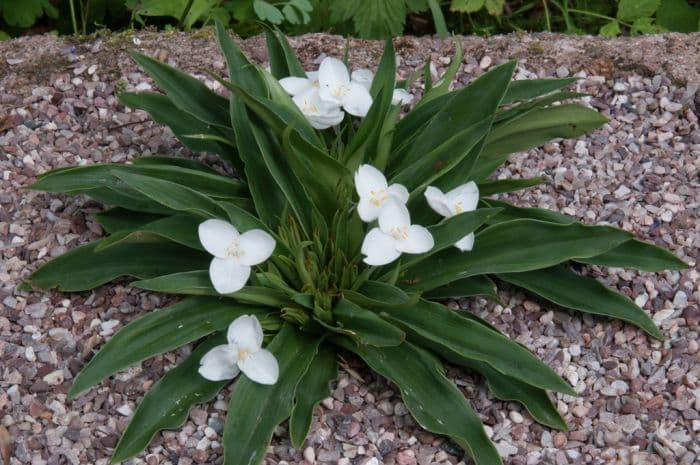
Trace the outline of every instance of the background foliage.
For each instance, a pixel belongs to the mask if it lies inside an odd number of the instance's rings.
[[[230,26],[242,37],[262,32],[263,23],[276,25],[289,35],[311,32],[330,32],[366,38],[383,38],[405,34],[423,35],[437,33],[444,36],[448,31],[460,34],[491,34],[518,31],[552,31],[581,34],[586,33],[613,36],[624,34],[636,35],[668,31],[691,32],[700,30],[700,8],[697,0],[376,0],[21,0],[0,0],[0,40],[20,35],[53,31],[63,34],[86,34],[105,28],[117,30],[150,26],[167,29],[174,28],[187,30],[212,24],[217,19]]]

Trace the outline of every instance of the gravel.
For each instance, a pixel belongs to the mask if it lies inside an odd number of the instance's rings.
[[[667,340],[653,341],[628,324],[559,310],[510,288],[500,290],[501,305],[478,299],[448,303],[474,311],[532,350],[572,384],[579,397],[558,395],[555,402],[571,428],[562,433],[537,425],[520,405],[494,399],[476,376],[448,366],[447,373],[468,397],[507,464],[692,464],[700,461],[700,371],[697,255],[700,151],[697,104],[700,79],[700,35],[673,34],[629,39],[612,39],[536,34],[461,39],[466,53],[457,81],[463,84],[510,57],[520,60],[515,78],[578,76],[577,90],[591,95],[581,100],[611,118],[608,124],[579,140],[552,141],[541,148],[512,156],[498,178],[546,175],[548,184],[507,197],[519,205],[557,209],[588,223],[612,224],[667,248],[692,265],[690,269],[655,274],[590,266],[586,272],[637,301],[660,325]],[[169,297],[130,289],[122,282],[79,294],[22,292],[15,286],[43,262],[103,234],[90,215],[102,206],[83,197],[71,198],[26,190],[37,174],[53,168],[102,162],[125,162],[143,153],[194,156],[225,170],[210,154],[192,154],[175,140],[169,130],[151,122],[143,112],[126,109],[115,98],[116,89],[147,90],[156,87],[124,54],[129,47],[178,65],[204,80],[206,68],[224,74],[224,63],[208,30],[191,34],[151,33],[105,35],[76,42],[44,35],[0,42],[0,358],[0,458],[10,449],[10,464],[105,464],[139,400],[156,379],[190,352],[188,347],[152,359],[120,373],[73,400],[66,399],[69,385],[86,360],[118,329],[141,314],[173,302]],[[328,463],[347,465],[471,463],[451,440],[425,432],[415,424],[394,388],[350,357],[328,399],[317,410],[308,441],[299,451],[291,447],[285,424],[276,431],[265,462],[269,465]],[[170,464],[221,463],[221,436],[229,392],[224,389],[214,402],[196,408],[180,430],[160,434],[132,464]],[[429,57],[440,73],[450,62],[454,47],[448,40],[406,38],[395,40],[402,76],[407,76]],[[343,38],[316,34],[293,40],[309,69],[327,54],[340,55]],[[352,41],[351,63],[356,66],[377,65],[381,43]],[[249,55],[261,63],[267,60],[261,37],[244,42]]]

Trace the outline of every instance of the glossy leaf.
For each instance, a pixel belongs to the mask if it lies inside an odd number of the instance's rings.
[[[345,290],[343,292],[344,297],[350,301],[360,306],[375,308],[379,308],[383,306],[388,306],[397,307],[407,305],[412,305],[418,302],[419,295],[415,294],[408,294],[399,288],[395,286],[382,282],[370,280],[363,283],[361,287],[357,291]]]
[[[141,93],[122,93],[118,96],[120,101],[130,107],[144,110],[157,122],[168,126],[179,140],[187,147],[196,152],[207,152],[216,153],[225,160],[230,160],[238,171],[242,166],[239,158],[231,144],[235,144],[232,130],[218,126],[212,127],[189,113],[181,111],[167,96],[151,92],[143,92]],[[227,145],[214,140],[199,139],[185,136],[192,134],[205,134],[207,133],[216,134],[231,140]]]
[[[403,401],[408,409],[421,427],[431,432],[449,436],[470,454],[477,465],[502,465],[498,453],[484,431],[480,420],[460,391],[445,377],[443,368],[431,354],[420,348],[407,342],[395,347],[377,348],[366,346],[357,347],[346,339],[338,341],[343,347],[356,353],[376,372],[387,378],[399,387]]]
[[[212,347],[225,343],[226,339],[222,333],[208,339],[199,345],[187,359],[169,371],[150,388],[139,404],[120,440],[111,458],[112,463],[121,462],[133,457],[145,449],[158,431],[174,429],[182,425],[186,421],[190,409],[193,405],[207,402],[215,397],[218,392],[231,381],[212,382],[205,379],[197,373],[201,359]]]
[[[535,109],[503,124],[493,128],[470,176],[476,180],[482,180],[486,178],[497,168],[506,161],[510,154],[536,147],[554,138],[574,138],[592,130],[607,122],[607,118],[595,111],[576,104],[566,104]]]
[[[497,278],[528,290],[550,301],[562,306],[588,313],[607,316],[629,322],[639,327],[652,336],[658,339],[663,339],[662,334],[648,315],[631,300],[627,297],[610,289],[595,279],[581,276],[570,271],[563,267],[554,267],[526,272],[497,274]]]
[[[661,248],[656,245],[632,239],[612,249],[599,255],[587,258],[580,258],[575,260],[584,263],[612,267],[633,268],[648,272],[659,272],[665,270],[676,270],[688,268],[689,265],[684,262],[668,251]]]
[[[285,324],[267,348],[276,356],[279,366],[279,379],[275,385],[263,385],[252,382],[245,375],[239,378],[229,404],[224,431],[224,465],[256,465],[262,462],[274,430],[279,424],[289,417],[293,409],[295,392],[317,353],[320,341],[301,333],[289,324]]]
[[[174,294],[218,296],[222,296],[213,287],[207,270],[197,270],[160,276],[146,280],[141,280],[130,283],[132,287],[159,292]],[[291,300],[281,291],[264,287],[252,286],[246,286],[234,293],[223,295],[241,303],[279,308],[290,304]]]
[[[488,224],[494,224],[512,221],[522,219],[528,219],[541,221],[558,224],[567,225],[578,223],[575,218],[551,210],[526,207],[528,208],[514,206],[506,202],[490,199],[482,199],[480,201],[481,205],[493,208],[502,208],[501,212],[488,220]]]
[[[580,79],[572,76],[571,78],[551,79],[546,79],[520,80],[511,82],[501,104],[504,105],[509,104],[515,101],[523,101],[532,99],[540,96],[545,95],[567,86],[575,82]]]
[[[203,297],[190,297],[172,306],[151,312],[133,321],[117,332],[88,363],[76,378],[68,394],[73,397],[116,372],[155,355],[169,351],[196,340],[213,332],[227,328],[230,322],[240,315],[249,314],[263,315],[270,310],[241,305],[226,299]]]
[[[459,298],[481,295],[485,296],[492,300],[499,302],[500,300],[497,293],[497,289],[495,284],[487,275],[477,275],[455,281],[440,287],[431,290],[424,293],[423,296],[430,299],[436,299]]]
[[[100,252],[125,241],[136,240],[147,237],[150,235],[160,237],[196,250],[204,250],[199,240],[198,233],[198,226],[200,222],[197,218],[189,216],[179,215],[159,219],[136,228],[132,230],[127,234],[114,234],[101,241],[99,245],[95,248],[95,252]]]
[[[605,252],[630,239],[630,234],[621,230],[604,226],[586,226],[576,223],[567,225],[548,223],[534,220],[522,219],[492,225],[477,234],[474,249],[470,252],[457,253],[451,250],[446,250],[438,253],[410,268],[402,275],[401,282],[404,289],[411,291],[425,291],[439,287],[459,279],[481,274],[529,271],[552,266],[571,259],[591,257]]]
[[[119,207],[115,207],[94,215],[95,219],[106,232],[113,233],[122,230],[132,230],[151,222],[163,218],[163,216],[159,215],[134,211]]]
[[[428,341],[455,352],[464,358],[477,360],[487,363],[498,371],[538,387],[574,395],[572,388],[552,370],[524,347],[501,334],[495,332],[437,303],[422,300],[411,308],[394,309],[386,308],[380,312],[407,330],[411,342]]]
[[[94,251],[102,241],[96,241],[71,250],[47,263],[29,276],[28,281],[42,289],[56,288],[62,291],[79,291],[91,289],[123,276],[129,276],[143,279],[198,268],[206,268],[211,259],[209,255],[175,243],[149,238],[133,238],[99,252]]]
[[[382,319],[375,313],[365,309],[355,304],[348,300],[342,299],[333,307],[333,315],[338,326],[343,329],[345,334],[350,334],[355,341],[361,344],[368,344],[377,347],[386,347],[399,345],[405,338],[405,333],[394,325]]]
[[[313,410],[318,403],[330,395],[330,383],[337,378],[337,364],[334,351],[325,345],[321,345],[299,384],[295,393],[295,400],[289,423],[289,431],[292,443],[295,448],[300,449],[303,444],[311,425]]]
[[[545,183],[545,179],[541,177],[534,177],[536,178],[515,179],[511,179],[488,181],[483,181],[478,184],[479,192],[480,197],[503,193],[512,192],[524,189]]]
[[[128,172],[117,172],[116,175],[130,187],[162,205],[172,210],[185,212],[203,218],[226,218],[226,212],[215,200],[191,188],[168,181]]]
[[[132,51],[130,54],[133,59],[142,66],[147,73],[152,77],[172,102],[183,112],[191,114],[202,122],[219,126],[228,127],[230,118],[228,108],[228,100],[209,89],[204,83],[189,75],[177,69],[150,57]]]

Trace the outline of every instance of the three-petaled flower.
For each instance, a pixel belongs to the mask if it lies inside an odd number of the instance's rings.
[[[346,112],[354,116],[365,117],[372,103],[372,98],[367,88],[362,84],[351,81],[348,69],[342,61],[332,57],[327,57],[322,62],[318,71],[319,91],[319,95],[323,100],[343,107]]]
[[[242,234],[231,224],[225,221],[217,219],[209,219],[200,224],[198,230],[200,241],[205,250],[214,256],[209,269],[209,275],[215,290],[221,294],[233,293],[243,288],[251,273],[251,266],[259,264],[268,259],[274,251],[276,243],[273,237],[265,231],[258,229],[252,229]]]
[[[411,224],[410,215],[406,206],[395,198],[389,197],[379,213],[378,220],[379,225],[368,232],[361,247],[361,253],[365,256],[363,260],[366,264],[376,266],[385,265],[394,261],[403,253],[418,254],[427,252],[434,247],[434,240],[430,232],[423,226]]]
[[[220,381],[235,378],[241,370],[248,378],[255,382],[268,385],[275,384],[279,375],[279,367],[275,356],[268,350],[262,348],[263,332],[259,320],[253,315],[244,315],[235,319],[230,325],[227,332],[228,343],[214,347],[201,358],[199,371],[200,375],[211,381]]]
[[[359,201],[357,209],[360,217],[364,222],[370,222],[377,219],[384,203],[391,198],[395,199],[401,203],[405,203],[409,199],[409,194],[405,186],[398,184],[388,185],[387,181],[383,173],[374,167],[368,164],[360,165],[354,176],[355,187],[359,197]]]
[[[430,186],[426,189],[425,194],[426,199],[431,208],[444,217],[449,218],[461,213],[473,211],[477,207],[479,196],[478,186],[472,181],[471,181],[445,193],[436,187]],[[473,247],[475,237],[473,231],[455,243],[455,246],[462,251],[470,251]]]

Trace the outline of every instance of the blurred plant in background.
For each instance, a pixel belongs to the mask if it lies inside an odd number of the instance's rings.
[[[414,35],[436,34],[445,38],[449,33],[486,35],[519,31],[547,31],[580,34],[599,34],[608,36],[650,34],[670,31],[691,32],[700,30],[700,11],[697,0],[381,0],[22,0],[0,0],[0,40],[21,35],[53,31],[62,34],[85,35],[103,29],[118,30],[150,27],[181,30],[210,26],[216,19],[233,28],[238,35],[245,37],[261,33],[265,24],[278,26],[285,33],[294,35],[312,32],[328,32],[365,38],[379,39],[407,34]]]

